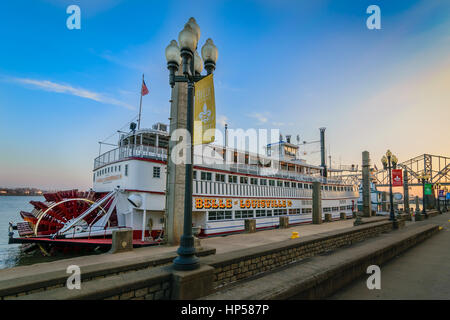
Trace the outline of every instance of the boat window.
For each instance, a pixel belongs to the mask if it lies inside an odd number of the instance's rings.
[[[302,183],[298,183],[298,188],[303,188],[303,184]]]
[[[228,182],[231,183],[235,183],[239,182],[237,180],[237,176],[235,176],[229,175],[228,178]]]
[[[282,187],[283,184],[282,181],[278,180],[277,181],[277,186]]]
[[[284,185],[285,187],[289,187],[290,186],[290,182],[286,181],[285,180]]]
[[[262,217],[266,216],[266,211],[264,210],[256,210],[256,217]]]
[[[267,185],[267,179],[260,179],[260,185],[265,185],[263,186]]]
[[[227,211],[223,211],[219,210],[221,211],[208,211],[208,219],[209,221],[220,220],[225,220],[232,219],[232,211],[228,210]]]
[[[243,184],[248,184],[248,177],[242,176],[240,178],[240,183]]]
[[[256,178],[251,178],[250,180],[250,184],[255,185],[259,184],[258,183],[258,179]]]
[[[275,180],[269,180],[269,186],[275,186]]]
[[[235,213],[235,217],[236,219],[247,218],[252,218],[253,216],[253,210],[236,210]]]
[[[210,181],[212,180],[212,176],[211,172],[203,172],[202,170],[201,175],[201,180],[205,180]]]
[[[154,166],[153,169],[153,178],[160,178],[160,167],[156,166]]]
[[[197,178],[197,172],[195,169],[193,172],[193,180],[196,180]]]
[[[128,166],[126,163],[125,168],[125,176],[128,176]]]
[[[291,182],[291,186],[292,188],[296,188],[297,187],[297,183],[295,182]]]
[[[225,182],[225,175],[223,174],[217,174],[216,172],[215,177],[215,181],[221,182]]]

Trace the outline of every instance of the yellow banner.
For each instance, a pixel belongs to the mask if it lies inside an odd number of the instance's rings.
[[[215,140],[214,134],[216,121],[215,102],[213,75],[211,74],[201,80],[195,83],[195,94],[194,117],[194,131],[193,144],[195,145],[211,143]]]

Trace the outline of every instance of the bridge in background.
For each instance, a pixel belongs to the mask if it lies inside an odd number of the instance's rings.
[[[450,186],[450,157],[440,156],[439,155],[423,154],[398,164],[397,167],[406,170],[408,173],[408,185],[413,186],[422,186],[422,183],[419,178],[420,175],[426,174],[430,176],[428,183],[445,185]],[[382,187],[389,186],[389,174],[388,170],[378,170],[373,173],[373,176],[376,182],[377,186]]]
[[[444,186],[450,186],[450,157],[427,154],[423,154],[398,164],[397,167],[406,170],[408,173],[408,181],[409,186],[422,186],[419,176],[425,173],[431,177],[428,182],[434,184],[439,183]],[[362,178],[362,171],[356,166],[341,166],[337,168],[329,169],[330,176],[337,176],[341,178],[346,182],[350,183],[359,184]],[[378,187],[389,187],[389,177],[388,170],[381,169],[383,170],[376,170],[372,172],[372,178]]]

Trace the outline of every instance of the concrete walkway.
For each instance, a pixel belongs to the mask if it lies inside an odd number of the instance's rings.
[[[14,268],[0,270],[0,280],[11,280],[18,277],[35,276],[40,273],[45,273],[60,270],[64,270],[70,265],[77,265],[81,267],[85,267],[104,264],[125,264],[129,261],[135,262],[148,260],[166,256],[171,253],[175,253],[179,246],[162,245],[135,249],[131,252],[127,252],[114,254],[102,254],[85,256],[59,260],[31,265],[14,267]],[[297,226],[286,229],[276,229],[260,231],[250,234],[244,233],[218,237],[206,238],[201,240],[202,247],[215,248],[217,253],[223,253],[261,245],[279,241],[288,240],[294,231],[298,232],[300,237],[351,227],[353,226],[354,219],[349,219],[323,223],[319,225],[307,224]],[[384,217],[363,218],[364,220],[374,222],[379,221]]]
[[[355,219],[348,219],[346,220],[341,220],[319,224],[307,224],[290,227],[287,229],[274,229],[256,232],[251,234],[247,233],[243,233],[220,237],[214,237],[203,239],[201,241],[202,246],[212,247],[216,248],[216,253],[223,253],[257,246],[280,241],[287,240],[292,236],[292,232],[298,232],[300,237],[316,234],[352,227]],[[363,218],[364,221],[376,222],[386,219],[385,217],[373,217],[369,218]]]
[[[350,285],[334,294],[330,299],[337,299],[341,300],[358,299],[366,300],[371,299],[450,299],[450,213],[443,214],[426,220],[420,223],[435,223],[439,224],[444,228],[439,233],[431,238],[406,252],[381,267],[381,290],[369,290],[366,285],[368,275],[361,278],[355,281]]]

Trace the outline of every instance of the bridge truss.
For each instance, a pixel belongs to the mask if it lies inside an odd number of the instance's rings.
[[[398,164],[397,167],[406,170],[408,173],[408,184],[411,186],[422,186],[422,184],[418,177],[423,174],[427,174],[431,177],[428,182],[434,184],[439,183],[442,185],[450,186],[450,157],[440,156],[428,154],[424,154]],[[389,186],[389,171],[384,169],[382,170],[374,171],[372,176],[377,186],[382,187]]]

